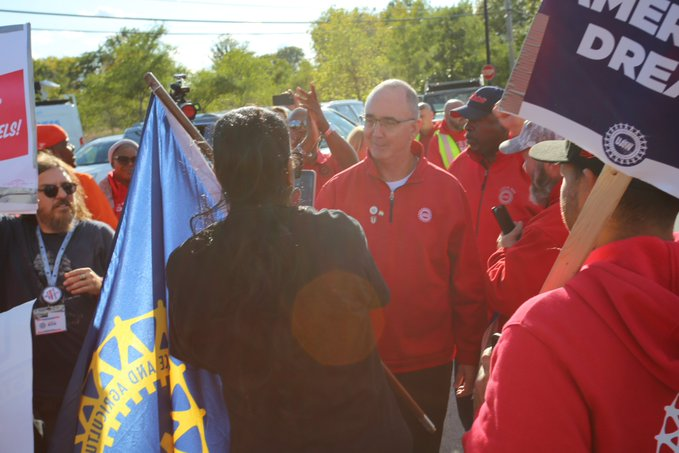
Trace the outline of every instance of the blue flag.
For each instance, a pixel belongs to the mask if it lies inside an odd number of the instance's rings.
[[[168,340],[167,296],[165,266],[171,252],[192,235],[191,218],[217,203],[221,195],[219,184],[197,146],[186,132],[156,99],[152,98],[145,124],[136,166],[95,318],[82,351],[60,414],[51,451],[109,452],[184,452],[229,451],[229,423],[218,377],[184,364],[169,355]]]

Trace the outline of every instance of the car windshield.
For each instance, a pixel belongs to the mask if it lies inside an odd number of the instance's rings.
[[[354,128],[355,126],[349,121],[333,110],[331,109],[324,109],[323,112],[325,117],[332,127],[345,139]]]
[[[98,139],[88,143],[76,152],[75,156],[77,165],[81,166],[105,163],[108,163],[108,150],[114,143],[122,138],[122,134],[114,136]]]

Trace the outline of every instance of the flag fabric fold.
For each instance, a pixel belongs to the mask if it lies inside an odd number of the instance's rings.
[[[192,235],[192,226],[198,230],[210,222],[195,222],[194,217],[218,203],[222,192],[214,174],[193,140],[157,99],[151,98],[135,170],[95,318],[83,348],[64,401],[50,451],[55,452],[71,451],[86,452],[180,451],[185,452],[229,451],[229,423],[218,377],[184,364],[169,355],[165,266],[171,252]]]

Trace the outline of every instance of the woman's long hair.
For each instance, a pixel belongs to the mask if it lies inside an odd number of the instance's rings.
[[[295,271],[295,241],[290,232],[289,222],[296,209],[287,206],[291,190],[287,167],[290,157],[289,135],[285,123],[273,112],[258,107],[245,107],[227,113],[216,125],[214,137],[214,153],[215,171],[223,189],[229,212],[227,219],[212,229],[210,241],[214,257],[219,266],[220,282],[215,282],[226,293],[213,299],[216,312],[224,315],[224,330],[233,333],[233,341],[238,343],[243,339],[250,339],[229,349],[234,363],[239,363],[238,382],[224,383],[241,387],[255,388],[270,377],[272,357],[277,347],[275,326],[280,322],[281,305],[289,295],[287,282]]]

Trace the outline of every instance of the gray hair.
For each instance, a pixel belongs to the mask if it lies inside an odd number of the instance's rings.
[[[418,100],[417,92],[405,81],[397,79],[390,79],[382,82],[375,87],[370,93],[366,99],[366,105],[376,93],[383,89],[399,89],[403,91],[405,95],[405,100],[413,118],[419,118]]]

